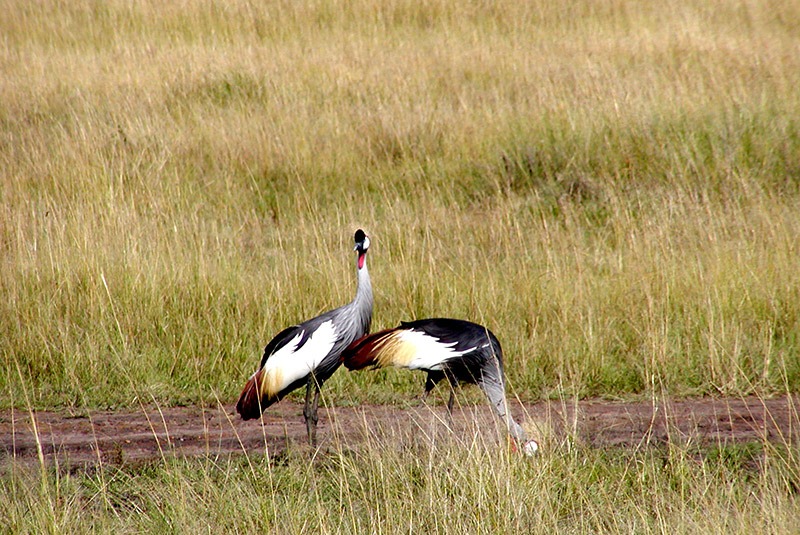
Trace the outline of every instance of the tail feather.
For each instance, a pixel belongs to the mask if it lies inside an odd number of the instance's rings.
[[[348,370],[360,370],[372,365],[379,365],[378,358],[379,353],[396,329],[388,329],[365,336],[354,342],[346,349],[341,358],[344,365]]]
[[[261,417],[262,411],[260,390],[261,378],[263,374],[263,368],[258,370],[246,383],[241,393],[235,409],[241,416],[243,420],[255,419]]]

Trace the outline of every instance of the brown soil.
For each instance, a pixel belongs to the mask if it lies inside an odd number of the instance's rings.
[[[152,460],[175,455],[198,456],[267,451],[272,456],[290,447],[308,448],[301,404],[284,401],[270,408],[262,421],[242,422],[229,407],[208,408],[186,407],[117,412],[96,411],[76,416],[58,412],[0,411],[0,459],[38,462],[40,453],[45,462],[74,467],[101,463],[114,465]],[[761,441],[796,443],[799,437],[798,396],[783,396],[770,399],[755,398],[711,399],[647,402],[614,402],[595,400],[575,402],[545,402],[512,406],[512,412],[545,449],[568,440],[578,441],[593,447],[636,447],[669,443],[708,445]],[[370,442],[381,445],[444,436],[470,441],[479,435],[498,442],[500,435],[488,407],[479,406],[455,408],[451,429],[442,406],[421,406],[405,409],[390,406],[371,405],[321,409],[318,435],[321,448],[336,446],[359,448]]]

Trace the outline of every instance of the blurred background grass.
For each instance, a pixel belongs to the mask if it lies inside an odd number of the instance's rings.
[[[456,3],[447,1],[266,2],[193,0],[176,2],[9,2],[0,21],[0,197],[0,360],[0,406],[118,407],[144,400],[167,404],[232,402],[259,360],[264,344],[282,328],[350,300],[356,288],[350,240],[360,226],[374,238],[369,260],[375,294],[374,330],[394,325],[401,319],[451,315],[487,324],[503,342],[511,391],[525,399],[562,396],[698,395],[797,392],[799,383],[800,276],[797,269],[800,189],[800,5],[793,1],[656,4],[626,1]],[[419,392],[423,378],[398,371],[334,375],[324,392],[330,403],[393,402]]]

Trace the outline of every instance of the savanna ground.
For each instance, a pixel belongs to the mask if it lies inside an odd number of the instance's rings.
[[[387,448],[408,447],[408,437],[419,433],[427,442],[450,441],[462,445],[504,436],[502,427],[488,407],[457,408],[450,418],[445,408],[422,405],[411,409],[382,405],[362,405],[358,407],[331,407],[325,411],[320,426],[320,444],[309,447],[301,405],[286,402],[268,411],[261,422],[244,422],[228,407],[205,408],[195,407],[142,408],[137,411],[93,411],[82,415],[51,412],[28,413],[11,411],[0,413],[0,451],[15,461],[43,462],[71,470],[106,464],[122,466],[177,456],[219,456],[260,452],[275,459],[291,449],[308,450],[320,454],[336,448],[363,449],[373,442]],[[512,412],[541,446],[549,449],[582,444],[597,448],[619,447],[636,448],[673,444],[720,448],[796,442],[800,423],[797,398],[785,397],[766,399],[751,397],[740,399],[698,399],[675,401],[626,402],[562,400],[523,406],[511,404]]]
[[[0,531],[19,533],[111,532],[492,533],[504,532],[796,533],[800,516],[796,396],[800,388],[800,268],[800,1],[640,2],[271,1],[87,2],[4,2],[0,22],[0,414],[3,443]],[[413,403],[422,378],[400,371],[338,373],[325,385],[324,446],[318,451],[302,446],[297,395],[277,405],[267,420],[268,431],[227,418],[244,379],[253,371],[265,342],[283,327],[348,301],[354,292],[352,232],[362,226],[373,238],[369,261],[375,293],[374,330],[411,318],[453,315],[486,324],[502,341],[514,412],[547,447],[532,460],[505,449],[476,389],[465,390],[450,434],[436,404],[432,412]],[[209,448],[172,456],[192,436]],[[611,439],[618,422],[626,439]],[[74,433],[90,433],[70,447]],[[129,433],[113,439],[116,424]]]

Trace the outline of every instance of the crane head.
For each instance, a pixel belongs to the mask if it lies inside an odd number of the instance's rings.
[[[354,251],[358,252],[358,266],[360,270],[364,265],[365,256],[370,245],[370,241],[369,238],[362,229],[358,229],[355,233],[354,239],[355,243]]]

